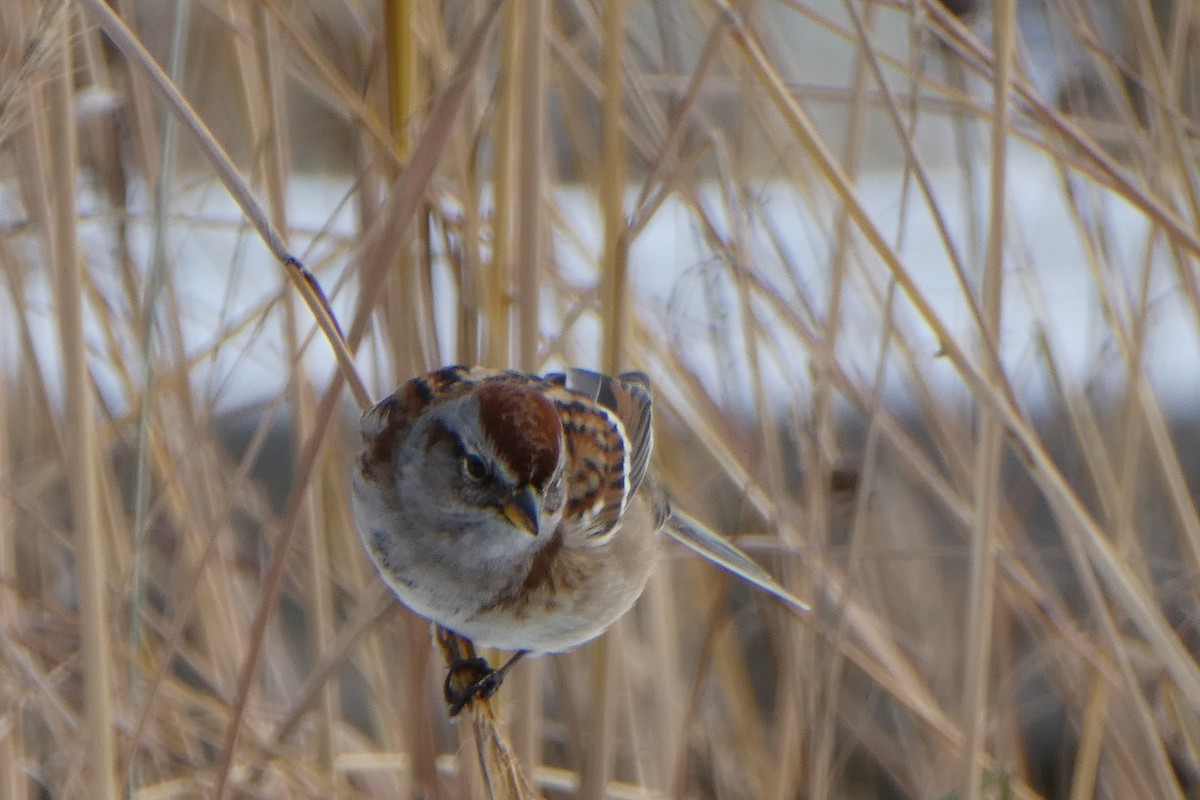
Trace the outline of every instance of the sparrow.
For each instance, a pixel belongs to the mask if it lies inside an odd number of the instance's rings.
[[[516,652],[499,670],[478,658],[452,664],[444,686],[452,717],[473,698],[493,695],[509,669],[526,653],[557,653],[577,647],[600,635],[636,603],[656,565],[660,531],[670,509],[646,477],[652,444],[650,383],[645,375],[631,371],[612,377],[578,368],[542,376],[477,367],[450,366],[410,380],[361,417],[362,447],[353,476],[353,513],[366,552],[396,597],[412,611],[482,646]],[[462,670],[478,677],[461,690],[453,677]]]

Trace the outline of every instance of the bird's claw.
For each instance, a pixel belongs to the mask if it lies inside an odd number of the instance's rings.
[[[451,663],[448,669],[444,685],[444,696],[449,708],[449,717],[456,717],[464,707],[476,699],[487,699],[494,695],[503,682],[504,671],[493,668],[485,658],[477,657],[465,659],[457,659]]]

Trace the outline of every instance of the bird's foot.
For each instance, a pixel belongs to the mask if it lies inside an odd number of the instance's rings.
[[[495,694],[503,681],[504,673],[493,668],[485,658],[477,657],[466,659],[458,659],[449,666],[444,685],[444,696],[449,708],[449,716],[456,717],[466,705],[476,699],[486,699]]]
[[[479,657],[454,660],[449,666],[444,685],[444,696],[449,708],[450,717],[456,717],[465,706],[477,699],[488,699],[498,691],[508,671],[526,653],[522,651],[517,653],[499,668],[493,668],[485,658]]]

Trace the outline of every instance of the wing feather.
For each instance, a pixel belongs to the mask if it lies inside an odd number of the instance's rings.
[[[640,372],[624,372],[614,378],[603,374],[576,368],[567,370],[564,384],[566,388],[591,399],[615,414],[621,422],[629,442],[629,494],[636,492],[645,476],[652,450],[652,400],[649,377]]]

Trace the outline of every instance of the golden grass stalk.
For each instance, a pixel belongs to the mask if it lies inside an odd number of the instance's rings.
[[[515,224],[521,205],[517,200],[516,175],[518,132],[518,123],[521,118],[522,83],[519,77],[522,57],[522,14],[518,4],[508,3],[503,11],[502,38],[499,56],[501,63],[496,102],[496,119],[494,137],[496,152],[492,181],[495,203],[492,226],[494,239],[492,264],[481,277],[486,306],[485,364],[502,364],[512,360],[511,336],[512,278],[513,273]]]
[[[0,743],[0,798],[7,800],[20,800],[28,796],[21,764],[25,754],[24,725],[19,718],[16,704],[6,702],[0,709],[0,718],[9,732]],[[5,474],[13,474],[13,466],[10,454],[12,442],[9,426],[12,405],[7,382],[0,385],[0,470]],[[0,625],[14,630],[20,623],[20,598],[13,584],[0,588]],[[18,558],[15,535],[7,534],[0,536],[0,575],[15,576],[18,571]],[[0,531],[14,531],[17,523],[15,506],[7,495],[0,495]]]
[[[539,283],[545,267],[544,258],[547,232],[544,212],[548,153],[545,145],[546,109],[546,67],[548,43],[546,37],[548,7],[545,0],[529,0],[522,8],[521,54],[516,78],[521,85],[519,118],[521,131],[517,145],[517,193],[512,199],[515,213],[514,282],[517,310],[516,366],[529,371],[536,371],[539,340]]]
[[[115,708],[108,577],[110,573],[105,521],[102,517],[95,408],[86,356],[88,347],[83,328],[82,300],[85,296],[84,257],[78,245],[76,180],[78,165],[78,145],[71,84],[73,62],[70,47],[60,47],[49,84],[47,114],[44,120],[49,142],[50,205],[45,211],[56,283],[57,325],[63,357],[66,427],[62,441],[76,534],[76,565],[79,594],[79,620],[84,668],[84,773],[93,796],[105,800],[114,800],[118,796],[115,769]],[[58,42],[67,42],[70,18],[60,17],[61,28],[53,33]]]
[[[977,755],[982,753],[989,706],[986,695],[991,684],[993,635],[996,614],[995,581],[996,567],[995,552],[997,520],[1000,512],[1000,493],[1004,430],[995,412],[985,409],[979,419],[975,470],[975,529],[971,541],[967,655],[963,705],[965,738],[960,789],[967,800],[976,800],[981,796],[983,768]],[[1002,0],[994,5],[993,24],[997,36],[994,49],[993,106],[990,147],[989,214],[981,303],[985,335],[993,347],[999,347],[1007,212],[1008,131],[1011,125],[1011,84],[1014,67],[1016,4],[1008,0]],[[984,370],[998,378],[999,364],[988,360]]]
[[[407,156],[411,149],[413,123],[416,119],[418,46],[415,30],[416,7],[411,0],[389,0],[383,4],[387,70],[388,116],[401,158]]]
[[[624,195],[627,185],[627,166],[626,139],[622,124],[625,119],[623,83],[626,71],[623,63],[626,16],[625,3],[617,0],[606,5],[603,18],[605,47],[603,57],[602,135],[603,139],[600,203],[604,226],[604,248],[601,263],[601,284],[600,304],[604,340],[601,345],[601,369],[609,374],[615,374],[621,369],[629,304],[627,296],[628,227],[624,205]]]

